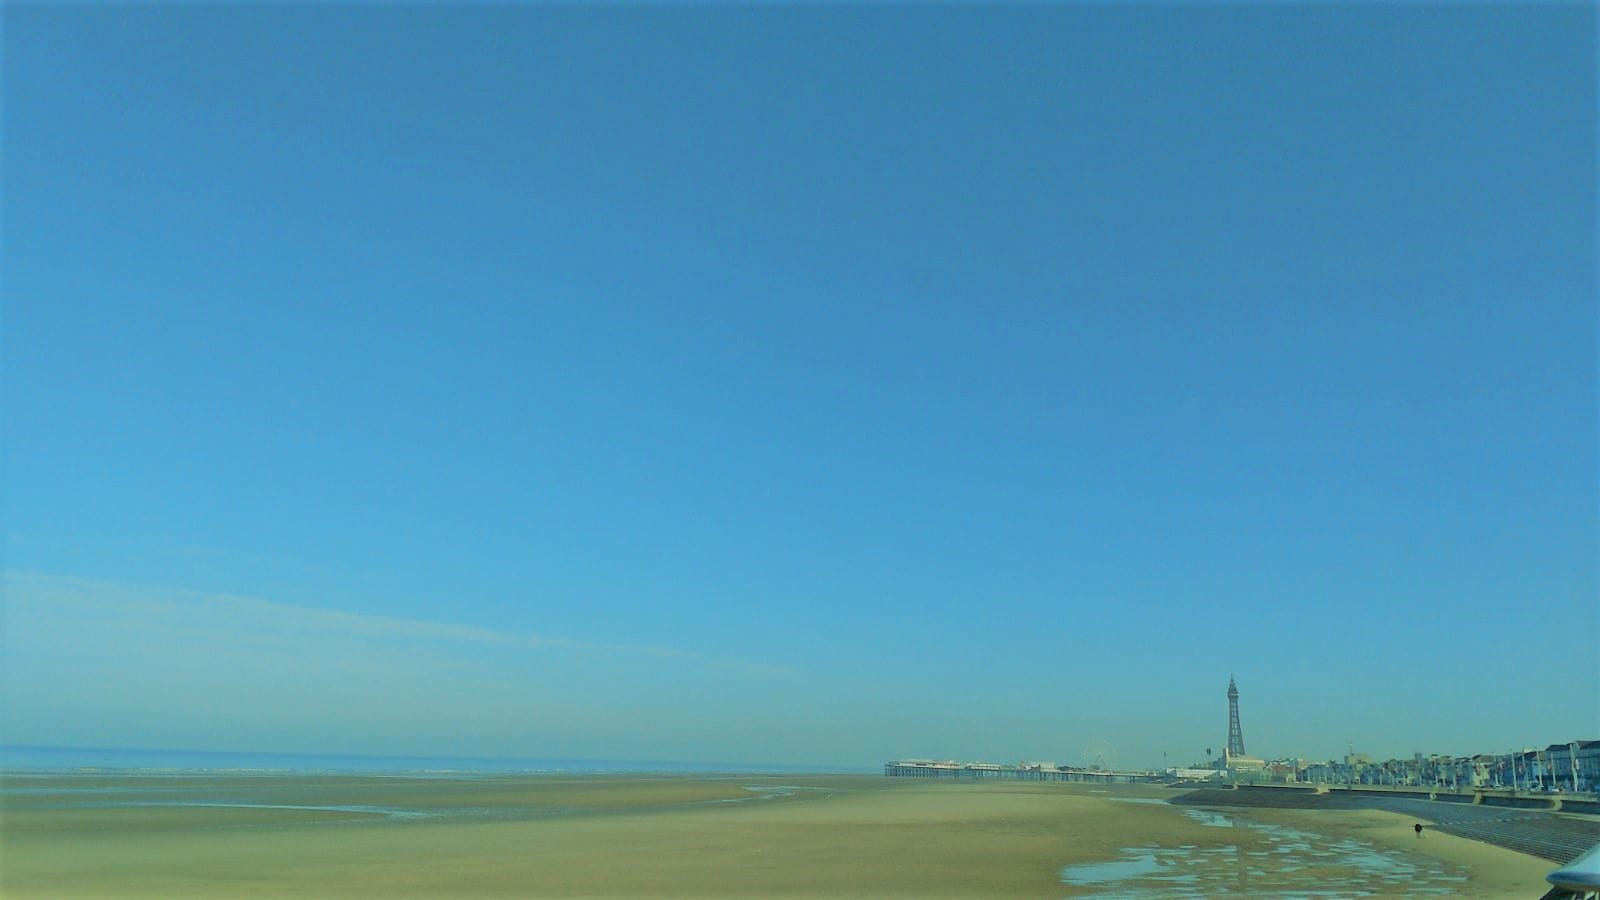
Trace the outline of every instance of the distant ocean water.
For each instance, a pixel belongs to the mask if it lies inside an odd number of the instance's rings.
[[[720,774],[786,773],[791,774],[850,774],[875,772],[875,768],[852,766],[814,766],[773,763],[645,761],[528,758],[269,753],[166,749],[100,748],[0,745],[0,770],[39,773],[96,770],[147,772],[264,772],[445,774]]]

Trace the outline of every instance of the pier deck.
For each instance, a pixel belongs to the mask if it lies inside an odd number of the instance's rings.
[[[894,777],[968,779],[1009,779],[1014,780],[1107,783],[1149,783],[1164,780],[1158,773],[1035,766],[1008,766],[979,763],[944,763],[899,761],[885,764],[884,775]]]

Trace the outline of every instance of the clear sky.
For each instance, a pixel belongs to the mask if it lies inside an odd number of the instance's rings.
[[[900,756],[1187,764],[1226,742],[1226,680],[1238,676],[1247,749],[1261,756],[1486,752],[1600,735],[1596,335],[1596,18],[1592,5],[1103,6],[69,6],[9,3],[4,26],[4,741],[15,744],[869,764]]]

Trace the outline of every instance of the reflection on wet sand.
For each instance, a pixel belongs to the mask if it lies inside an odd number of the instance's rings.
[[[1115,860],[1066,866],[1061,873],[1063,883],[1078,887],[1103,888],[1103,896],[1138,898],[1232,894],[1310,897],[1403,892],[1409,895],[1452,895],[1460,892],[1468,877],[1463,869],[1439,861],[1383,849],[1355,838],[1335,838],[1279,825],[1262,823],[1203,809],[1186,809],[1183,814],[1207,827],[1248,829],[1266,842],[1264,848],[1252,849],[1233,844],[1203,847],[1195,845],[1129,847]]]

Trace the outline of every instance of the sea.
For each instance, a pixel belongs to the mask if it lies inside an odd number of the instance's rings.
[[[874,767],[732,762],[708,762],[490,757],[323,754],[169,749],[64,747],[58,746],[0,745],[0,770],[17,773],[154,772],[264,773],[268,772],[431,775],[450,776],[481,774],[868,774],[878,771]]]

